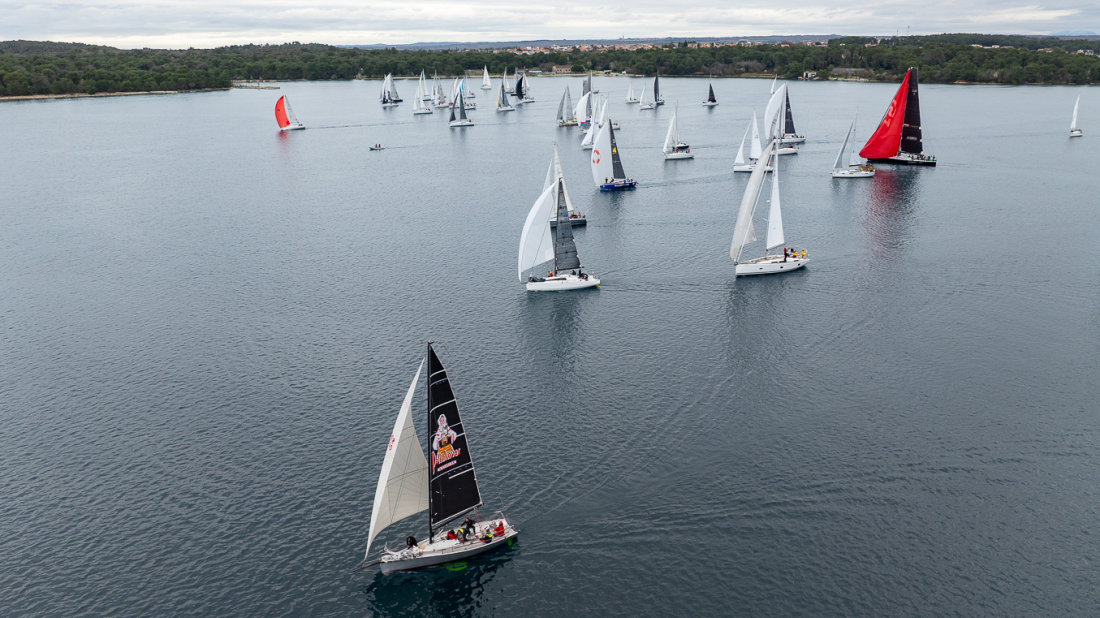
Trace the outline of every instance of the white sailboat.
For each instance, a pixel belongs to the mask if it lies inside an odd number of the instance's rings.
[[[785,102],[785,131],[780,140],[780,144],[783,145],[803,143],[806,137],[797,134],[794,125],[793,115],[790,102],[788,90]],[[779,154],[793,154],[795,153],[781,152]]]
[[[559,127],[574,126],[578,125],[574,112],[570,95],[568,84],[558,108],[556,119]]]
[[[677,122],[678,106],[670,121],[663,147],[664,156],[665,160],[692,159],[694,155],[690,148],[690,146],[679,139]]]
[[[774,152],[783,131],[784,118],[773,113],[773,105],[778,105],[776,98],[786,94],[784,85],[774,94],[766,112],[764,120],[767,130],[768,143],[755,166],[742,199],[735,224],[730,254],[735,263],[735,276],[784,273],[802,268],[810,260],[789,255],[785,249],[783,255],[768,255],[767,251],[786,244],[781,211],[779,184],[779,158]],[[772,187],[763,257],[743,261],[741,257],[745,245],[756,241],[753,219],[756,210],[769,160],[772,160]]]
[[[632,83],[629,87],[625,102],[628,104],[634,104],[639,103],[639,99],[635,95]]]
[[[433,110],[430,103],[426,104],[423,96],[422,87],[425,83],[421,81],[417,88],[413,101],[413,115],[419,115],[432,114]]]
[[[708,83],[708,87],[709,91],[708,94],[708,98],[703,102],[703,106],[711,107],[719,105],[718,104],[714,93],[712,84]]]
[[[425,71],[423,69],[419,79],[418,88],[420,89],[423,102],[430,103],[434,98],[434,92],[428,84]]]
[[[463,89],[463,93],[465,98],[467,102],[471,102],[470,100],[476,97],[474,92],[468,84],[468,80],[464,77],[461,82],[461,86]]]
[[[580,99],[574,109],[574,117],[579,123],[583,127],[591,121],[593,114],[593,108],[592,103],[593,95],[590,93],[585,93]]]
[[[370,559],[370,546],[382,530],[399,521],[424,511],[429,511],[428,540],[418,542],[413,536],[407,537],[405,547],[397,551],[384,547],[379,558],[356,569],[379,565],[383,574],[453,562],[511,545],[518,532],[501,513],[482,522],[476,511],[482,502],[468,443],[469,431],[464,427],[448,376],[430,341],[426,359],[419,367],[401,405],[383,460],[371,516],[365,560]],[[412,400],[426,361],[428,369],[426,380],[427,402],[427,429],[430,440],[431,463],[426,459],[416,432],[412,414]],[[472,513],[475,519],[467,518],[458,530],[444,528],[447,524]]]
[[[515,94],[514,86],[510,87],[506,85],[506,92],[511,95]],[[503,75],[503,80],[507,85],[508,81],[507,69],[505,68]],[[518,73],[518,66],[514,73],[513,78],[516,78]]]
[[[1071,124],[1070,129],[1070,137],[1078,137],[1082,136],[1082,130],[1077,127],[1078,113],[1080,98],[1080,94],[1075,103]]]
[[[515,108],[510,103],[506,92],[505,91],[505,84],[503,80],[498,86],[496,96],[496,112],[504,112],[515,111]]]
[[[643,87],[642,94],[641,94],[639,110],[653,110],[656,106],[654,102],[647,100],[646,95],[647,92],[645,84]]]
[[[588,127],[583,138],[582,139],[581,146],[583,150],[591,150],[594,146],[596,137],[599,130],[599,123],[594,114],[594,116],[588,120]]]
[[[447,97],[442,87],[441,82],[436,72],[433,72],[433,98],[435,102],[434,107],[437,108],[441,108],[448,107],[448,102]]]
[[[600,280],[584,272],[577,251],[569,218],[564,178],[552,159],[551,168],[555,172],[552,183],[545,188],[530,210],[521,233],[518,264],[518,275],[521,282],[526,281],[526,290],[531,291],[562,291],[598,287]],[[553,259],[553,268],[547,277],[539,277],[532,274],[524,280],[524,273]],[[552,233],[548,218],[556,211],[556,225]]]
[[[854,147],[854,139],[856,127],[855,118],[847,133],[835,160],[832,172],[832,178],[864,178],[873,177],[875,173],[873,166],[862,161]],[[847,167],[842,167],[845,152],[849,147],[852,143]]]
[[[305,129],[304,125],[298,121],[291,108],[288,100],[285,95],[278,99],[275,108],[275,115],[281,131],[300,130]]]
[[[449,127],[460,127],[473,126],[473,121],[466,116],[466,107],[464,104],[464,98],[460,90],[455,103],[451,108],[451,112],[449,122]]]
[[[481,87],[482,90],[489,90],[492,88],[491,83],[490,76],[486,65],[483,70],[483,75]]]
[[[392,74],[387,74],[384,79],[380,96],[380,100],[383,108],[396,107],[399,102],[394,97]]]
[[[465,78],[459,79],[455,77],[452,89],[452,108],[462,98],[464,109],[469,110],[476,109],[476,103],[468,100],[466,97],[467,96],[465,83],[466,82]]]
[[[752,172],[762,152],[759,130],[755,110],[750,125],[747,129],[740,146],[734,164],[734,172]],[[747,164],[744,158],[744,145],[751,129],[750,155]],[[765,170],[769,172],[773,170],[768,165]]]
[[[548,169],[546,178],[544,184],[544,190],[552,185],[559,177],[563,177],[563,175],[557,148],[556,142],[554,145],[554,157],[552,162]],[[574,210],[567,188],[563,182],[563,187],[565,187],[565,199],[569,222],[573,226],[586,226],[587,222],[585,215]],[[557,223],[557,214],[555,211],[551,216],[549,223],[552,229]]]
[[[637,183],[626,176],[620,157],[614,134],[614,123],[604,117],[603,127],[599,128],[591,154],[591,172],[594,181],[601,191],[611,191],[635,188]]]

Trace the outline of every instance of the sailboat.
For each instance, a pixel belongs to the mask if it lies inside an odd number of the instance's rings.
[[[526,290],[531,291],[562,291],[594,287],[598,287],[600,280],[584,272],[578,254],[569,219],[566,190],[563,176],[553,160],[550,167],[555,171],[552,183],[545,188],[530,210],[521,233],[518,264],[518,274],[521,282],[525,281],[522,273],[553,259],[553,269],[547,277],[538,277],[532,274],[526,280]],[[555,210],[557,222],[553,232],[550,227],[549,218]]]
[[[659,68],[656,72],[655,78],[653,84],[653,94],[655,105],[659,106],[666,104],[660,94],[659,83]]]
[[[695,156],[690,149],[690,146],[679,139],[677,121],[678,107],[674,112],[669,125],[663,147],[664,156],[665,160],[686,159],[691,159]]]
[[[759,130],[755,111],[754,111],[750,126],[746,128],[746,132],[743,138],[734,162],[734,172],[752,172],[762,153],[762,149]],[[750,156],[747,164],[744,157],[744,148],[745,142],[749,135],[751,129]],[[768,166],[765,169],[766,173],[772,171],[772,167]]]
[[[557,148],[556,142],[554,145],[554,158],[547,172],[546,179],[544,183],[544,190],[552,185],[559,177],[563,177],[563,175]],[[565,200],[569,223],[574,227],[581,226],[586,226],[587,220],[585,215],[574,210],[568,191],[567,187],[565,187]],[[556,211],[551,214],[549,224],[553,229],[557,224],[557,215]]]
[[[581,146],[583,150],[589,150],[593,149],[599,128],[599,122],[597,118],[598,111],[588,120],[588,127],[584,136],[582,139]]]
[[[422,90],[421,89],[425,82],[421,81],[417,88],[413,101],[413,114],[416,115],[432,114],[433,110],[430,103],[426,104],[424,99]]]
[[[483,69],[483,75],[481,87],[482,90],[490,90],[492,87],[489,73],[487,69],[487,65],[485,65]]]
[[[635,188],[637,183],[631,179],[627,178],[621,162],[614,134],[613,124],[607,118],[597,134],[591,156],[591,169],[593,180],[601,191],[610,191]]]
[[[380,100],[383,108],[395,107],[398,105],[398,101],[394,99],[393,88],[392,74],[387,74],[384,79],[381,92],[380,93]]]
[[[1082,137],[1082,130],[1077,127],[1078,113],[1079,104],[1080,98],[1080,94],[1075,103],[1071,124],[1070,129],[1070,137]]]
[[[505,88],[505,82],[503,80],[498,86],[496,96],[496,112],[504,112],[515,111],[515,109],[509,102]]]
[[[534,102],[535,100],[532,95],[527,73],[525,72],[520,78],[515,95],[521,99],[517,103],[527,103]]]
[[[476,513],[482,501],[469,448],[468,438],[448,376],[430,341],[426,359],[419,367],[401,405],[383,461],[372,510],[365,561],[370,558],[370,546],[382,530],[399,521],[428,510],[428,539],[419,542],[410,535],[406,540],[406,547],[397,551],[384,547],[378,559],[356,569],[379,565],[383,574],[458,561],[512,544],[519,531],[500,513],[484,522]],[[428,369],[426,380],[427,402],[427,431],[430,438],[430,462],[426,459],[416,432],[412,416],[412,400],[426,361]],[[471,525],[463,524],[460,535],[453,530],[442,531],[445,525],[472,512],[475,522]]]
[[[302,130],[306,127],[298,121],[291,108],[288,100],[285,95],[278,99],[275,108],[275,116],[281,131]]]
[[[641,94],[639,110],[651,110],[655,109],[655,104],[652,102],[647,100],[646,95],[646,87],[647,86],[643,85],[643,89]]]
[[[832,178],[862,178],[873,177],[875,173],[873,166],[869,164],[864,164],[855,151],[854,144],[850,151],[850,156],[847,167],[842,167],[845,151],[849,146],[849,144],[854,138],[856,127],[856,121],[855,118],[847,133],[835,160],[832,172]]]
[[[399,103],[404,101],[400,96],[396,89],[395,83],[391,73],[389,76],[389,81],[390,97],[394,103]]]
[[[922,134],[918,92],[918,68],[909,68],[880,123],[859,154],[870,162],[882,162],[902,164],[936,166],[936,157],[923,154]]]
[[[506,92],[511,95],[515,95],[515,91],[514,87],[506,87]],[[508,80],[507,69],[505,68],[502,79],[507,83]],[[518,67],[514,73],[514,77],[518,80]]]
[[[476,98],[475,94],[470,88],[467,81],[467,78],[464,77],[461,81],[461,85],[463,92],[465,98],[468,103],[472,103],[471,99]]]
[[[625,102],[629,104],[639,103],[639,99],[635,95],[633,85],[630,85],[628,91]]]
[[[598,94],[599,91],[593,88],[592,74],[590,71],[582,85],[582,96],[585,94]]]
[[[460,98],[463,100],[464,109],[469,110],[476,109],[476,102],[469,101],[466,97],[467,95],[467,90],[465,84],[465,77],[460,80],[456,77],[452,88],[452,108],[458,102]]]
[[[574,109],[574,116],[583,129],[591,122],[593,114],[593,108],[592,101],[594,96],[590,93],[586,93],[581,98]]]
[[[712,84],[708,84],[709,91],[708,98],[703,102],[703,106],[712,107],[718,105],[718,103],[715,97]]]
[[[466,107],[464,103],[464,98],[460,90],[455,103],[452,107],[449,122],[449,127],[458,127],[473,126],[473,121],[466,116]]]
[[[578,124],[573,108],[568,84],[558,108],[557,117],[557,122],[559,127],[572,126],[577,126]]]
[[[526,94],[524,89],[525,85],[524,80],[525,74],[516,76],[513,95],[519,99],[516,104],[517,106],[526,102]]]
[[[785,132],[781,137],[780,144],[795,144],[805,142],[805,136],[797,135],[794,126],[793,116],[790,103],[788,90],[785,105],[786,125]]]
[[[735,263],[735,276],[783,273],[802,268],[810,260],[789,256],[785,250],[783,255],[768,255],[767,251],[785,244],[785,240],[780,202],[779,179],[779,160],[774,151],[782,134],[785,119],[782,114],[772,113],[773,107],[778,107],[786,93],[786,85],[782,85],[773,95],[764,119],[767,129],[768,143],[756,164],[745,189],[736,220],[730,254]],[[742,261],[741,255],[746,244],[756,241],[753,219],[769,162],[773,157],[772,187],[764,251],[763,257]]]
[[[434,108],[439,108],[448,107],[448,101],[437,73],[433,71],[433,97],[435,101]]]

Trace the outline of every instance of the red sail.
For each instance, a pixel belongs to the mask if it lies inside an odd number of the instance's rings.
[[[860,152],[860,156],[867,159],[883,159],[898,155],[903,124],[910,74],[908,70],[906,75],[878,127]]]
[[[285,110],[284,99],[286,97],[280,97],[275,107],[275,115],[278,123],[281,128],[287,127],[290,123]]]

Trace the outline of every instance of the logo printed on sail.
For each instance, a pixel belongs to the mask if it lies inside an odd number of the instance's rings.
[[[600,153],[597,149],[593,149],[593,160],[592,158],[593,163],[598,164],[600,161]]]
[[[437,466],[441,470],[455,464],[439,466],[457,457],[461,454],[461,449],[457,449],[453,447],[453,443],[457,438],[456,432],[450,428],[445,415],[441,414],[437,420],[437,424],[438,428],[432,439],[431,466],[433,475],[437,470]]]

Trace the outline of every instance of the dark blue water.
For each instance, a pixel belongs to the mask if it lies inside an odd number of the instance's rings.
[[[799,155],[783,158],[783,205],[788,243],[807,248],[810,267],[784,276],[735,280],[729,250],[734,214],[748,175],[729,172],[748,117],[767,103],[768,81],[716,80],[719,107],[707,111],[705,80],[662,80],[667,107],[648,113],[623,105],[627,79],[596,78],[597,88],[610,94],[625,168],[642,186],[631,193],[598,194],[576,129],[557,129],[552,119],[566,82],[578,95],[580,79],[532,79],[538,103],[498,116],[480,91],[473,129],[449,130],[443,114],[412,118],[410,105],[380,110],[376,83],[287,83],[279,90],[0,104],[0,614],[7,616],[649,615],[844,616],[931,615],[988,616],[1087,615],[1100,605],[1100,277],[1099,127],[1092,89],[921,86],[925,144],[941,161],[937,169],[882,169],[872,181],[833,181],[827,172],[856,109],[865,140],[897,87],[889,84],[797,83],[790,88],[796,123],[808,140]],[[487,512],[502,508],[522,531],[517,546],[461,567],[404,574],[348,573],[362,558],[379,467],[398,407],[429,339],[435,341],[462,406]],[[539,192],[556,139],[573,201],[591,222],[576,234],[581,259],[605,283],[589,293],[527,294],[515,275],[517,236]],[[659,151],[675,100],[696,160],[665,163]],[[280,135],[271,110],[286,93],[307,131]],[[421,515],[384,531],[383,541],[425,534]],[[1078,92],[1085,138],[1068,140],[1068,122]]]

